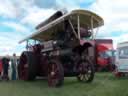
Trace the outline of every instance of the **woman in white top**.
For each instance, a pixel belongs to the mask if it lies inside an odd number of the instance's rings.
[[[17,61],[16,54],[14,53],[12,58],[11,61],[12,72],[11,76],[12,78],[12,80],[16,80],[16,72],[17,66],[16,68],[17,64]]]

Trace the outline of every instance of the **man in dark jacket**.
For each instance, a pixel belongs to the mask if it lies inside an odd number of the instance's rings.
[[[3,70],[3,74],[2,79],[5,80],[9,80],[8,73],[9,63],[10,59],[8,57],[4,57],[2,58]]]

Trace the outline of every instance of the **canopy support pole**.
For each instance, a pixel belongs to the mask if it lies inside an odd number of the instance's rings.
[[[99,30],[99,27],[98,27],[95,33],[94,39],[95,38],[96,38],[97,35]]]
[[[36,43],[36,41],[38,40],[34,40],[35,45]]]
[[[77,23],[78,35],[79,41],[80,39],[80,23],[79,14],[77,17]]]
[[[68,21],[73,31],[73,32],[77,38],[78,38],[78,37],[74,28],[72,23],[71,22],[70,18]]]
[[[94,39],[94,35],[93,28],[93,16],[91,16],[91,29],[92,35],[92,39]]]
[[[26,42],[26,49],[28,52],[28,39]]]

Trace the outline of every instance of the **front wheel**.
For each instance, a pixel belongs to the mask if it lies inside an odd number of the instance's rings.
[[[64,77],[64,72],[62,64],[57,60],[51,60],[48,66],[48,85],[51,87],[58,87],[63,85]]]
[[[93,81],[95,72],[94,71],[94,65],[88,60],[80,60],[78,63],[77,69],[78,69],[77,73],[78,71],[77,78],[78,80],[82,82],[87,82],[88,83]]]

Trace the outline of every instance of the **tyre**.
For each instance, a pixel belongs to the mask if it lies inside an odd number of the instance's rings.
[[[59,87],[63,85],[64,79],[64,72],[62,64],[57,60],[51,60],[48,65],[48,85],[51,87]]]
[[[33,52],[26,51],[21,54],[19,63],[18,68],[18,73],[19,79],[24,80],[34,80],[36,76],[36,62],[35,57],[33,53]]]
[[[77,73],[77,78],[80,82],[84,82],[88,83],[93,81],[95,72],[94,69],[94,65],[88,60],[80,60],[78,63],[77,69],[78,75]]]

